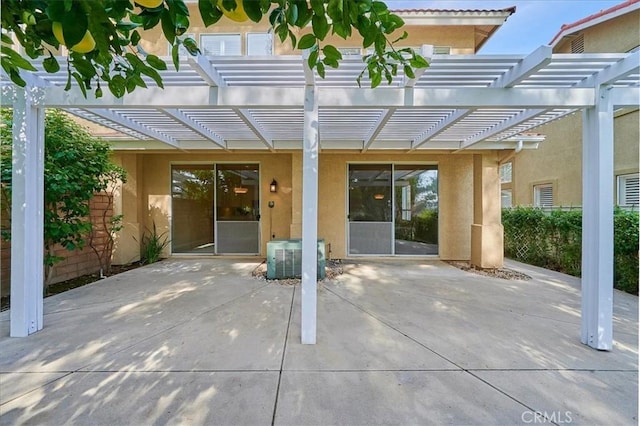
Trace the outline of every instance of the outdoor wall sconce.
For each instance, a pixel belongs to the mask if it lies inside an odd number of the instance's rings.
[[[270,185],[270,192],[272,193],[276,193],[277,191],[277,181],[274,179],[273,179]]]
[[[373,197],[375,200],[383,200],[385,197],[385,195],[380,193],[376,194],[374,194]]]

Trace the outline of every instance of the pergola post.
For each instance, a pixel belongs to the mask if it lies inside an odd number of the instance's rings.
[[[301,314],[301,340],[303,344],[316,344],[317,315],[317,215],[318,193],[318,167],[319,145],[319,113],[317,95],[314,85],[305,86],[304,111],[303,150],[302,225],[302,291]]]
[[[612,350],[613,262],[613,218],[614,130],[613,107],[610,96],[610,87],[600,87],[596,92],[595,106],[584,109],[583,116],[583,185],[582,192],[583,208],[582,233],[582,343],[600,350]]]
[[[11,252],[11,282],[10,337],[24,337],[43,329],[43,279],[44,169],[44,109],[38,106],[42,91],[36,87],[24,89],[16,89],[13,110],[12,181]]]

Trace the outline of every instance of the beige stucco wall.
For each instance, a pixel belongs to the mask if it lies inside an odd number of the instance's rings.
[[[582,113],[578,112],[566,118],[537,128],[538,132],[546,135],[546,139],[537,150],[522,151],[513,159],[513,205],[533,205],[533,185],[553,183],[554,204],[565,206],[580,206],[582,202]],[[614,175],[639,172],[640,114],[637,110],[614,118]]]
[[[523,151],[517,155],[513,161],[513,205],[533,205],[533,187],[538,184],[553,183],[554,204],[566,206],[582,205],[582,112],[579,111],[570,116],[537,128],[534,130],[545,135],[546,139],[536,151]],[[614,52],[627,52],[640,44],[640,12],[636,12],[619,17],[579,32],[584,38],[585,53]],[[639,161],[638,145],[639,138],[640,116],[637,110],[614,113],[614,175],[637,172]],[[554,47],[554,53],[571,53],[571,39],[567,38]]]
[[[126,259],[138,250],[138,244],[130,235],[139,235],[145,229],[151,229],[154,221],[159,233],[165,232],[170,233],[171,215],[170,172],[171,164],[243,162],[260,164],[261,184],[262,244],[261,255],[266,255],[266,243],[269,239],[269,214],[273,212],[273,232],[277,238],[298,237],[301,229],[302,157],[301,152],[273,153],[258,153],[250,152],[235,154],[201,153],[197,154],[132,154],[123,152],[114,154],[116,161],[129,170],[131,179],[126,185],[118,202],[125,217],[125,223],[130,224],[119,236],[118,250],[122,252],[116,259]],[[318,235],[331,245],[331,255],[334,259],[347,257],[347,207],[347,169],[350,162],[387,163],[437,164],[439,171],[439,229],[440,259],[469,260],[471,253],[471,226],[473,222],[473,155],[368,153],[321,153],[319,161]],[[278,182],[278,194],[270,194],[268,186],[274,177]],[[269,201],[275,201],[275,206],[271,212],[267,205]],[[138,215],[136,219],[127,216],[127,212]],[[493,203],[500,203],[495,191]],[[166,248],[165,256],[170,255],[170,248]],[[496,161],[494,173],[498,173]],[[502,256],[501,249],[495,254]]]
[[[426,26],[416,26],[408,24],[402,29],[388,37],[392,40],[400,36],[405,29],[409,34],[408,38],[397,43],[398,47],[418,47],[424,44],[429,44],[437,46],[450,46],[452,54],[471,54],[475,53],[476,37],[475,26],[470,25]],[[267,32],[270,28],[268,19],[263,19],[259,24],[249,21],[242,23],[232,21],[224,17],[215,24],[207,28],[203,23],[197,8],[197,4],[189,4],[188,6],[191,12],[189,33],[194,35],[194,39],[199,42],[201,34],[216,33],[241,34],[243,54],[246,48],[245,33],[250,32]],[[162,56],[169,55],[167,40],[162,35],[162,30],[159,26],[153,29],[142,33],[141,45],[146,52]],[[335,36],[329,35],[324,41],[338,47],[360,47],[362,39],[356,30],[348,41]],[[287,54],[299,54],[300,52],[293,49],[290,42],[281,43],[276,35],[274,37],[274,54],[278,55]],[[301,29],[293,31],[298,39],[311,30],[308,29]]]

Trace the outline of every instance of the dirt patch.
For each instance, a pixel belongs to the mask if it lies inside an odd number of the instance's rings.
[[[462,270],[485,276],[509,280],[531,280],[531,277],[523,273],[510,269],[506,268],[484,269],[473,267],[469,262],[463,261],[445,261],[449,264]]]
[[[300,278],[274,279],[266,279],[267,271],[266,261],[255,268],[251,275],[257,279],[284,285],[296,285],[302,282]],[[327,260],[325,270],[325,279],[318,281],[330,280],[334,279],[343,273],[342,261],[338,259],[339,260]]]
[[[101,277],[99,273],[90,274],[53,284],[48,285],[44,290],[44,297],[48,297],[79,287],[98,281],[109,276],[117,275],[117,274],[143,266],[140,262],[136,262],[126,265],[113,265],[110,274]],[[3,296],[0,302],[0,311],[4,311],[8,309],[10,305],[10,296]]]

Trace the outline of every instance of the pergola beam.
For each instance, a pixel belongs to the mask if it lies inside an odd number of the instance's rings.
[[[107,109],[90,109],[90,113],[128,128],[146,136],[152,138],[176,148],[181,149],[179,141],[174,138],[169,136],[154,129],[149,128],[133,121]],[[92,119],[89,117],[81,117],[90,120]],[[104,125],[106,124],[98,122],[98,124]]]
[[[459,109],[452,112],[449,116],[442,120],[434,126],[421,134],[412,142],[410,152],[415,150],[427,142],[432,138],[449,128],[473,112],[473,109]]]
[[[549,46],[541,46],[510,69],[495,81],[490,87],[507,88],[513,87],[550,63],[552,58],[552,48]]]
[[[225,140],[201,124],[189,117],[183,112],[177,109],[166,109],[163,111],[173,118],[189,128],[191,130],[199,134],[209,140],[213,142],[221,148],[225,150],[228,150]]]
[[[379,134],[384,128],[393,115],[396,110],[395,108],[390,108],[381,116],[373,127],[371,131],[367,136],[364,142],[362,152],[363,153],[367,151],[375,140]]]
[[[466,140],[461,143],[460,148],[457,152],[461,150],[467,149],[476,144],[499,133],[517,125],[536,116],[545,112],[545,109],[531,109],[523,111],[500,124],[500,125],[489,128],[471,138]]]
[[[602,85],[608,85],[613,83],[617,80],[624,78],[634,73],[640,72],[640,51],[637,51],[622,59],[601,71],[594,74],[574,87],[599,87]]]
[[[262,126],[257,122],[248,109],[234,108],[234,110],[238,115],[238,116],[254,133],[259,139],[270,151],[274,151],[274,145],[272,136],[267,135],[265,131],[261,129]]]
[[[193,57],[189,55],[187,58],[187,61],[196,72],[209,86],[222,87],[227,86],[226,82],[216,69],[212,66],[210,62],[206,57],[201,54],[196,55],[198,56]]]

